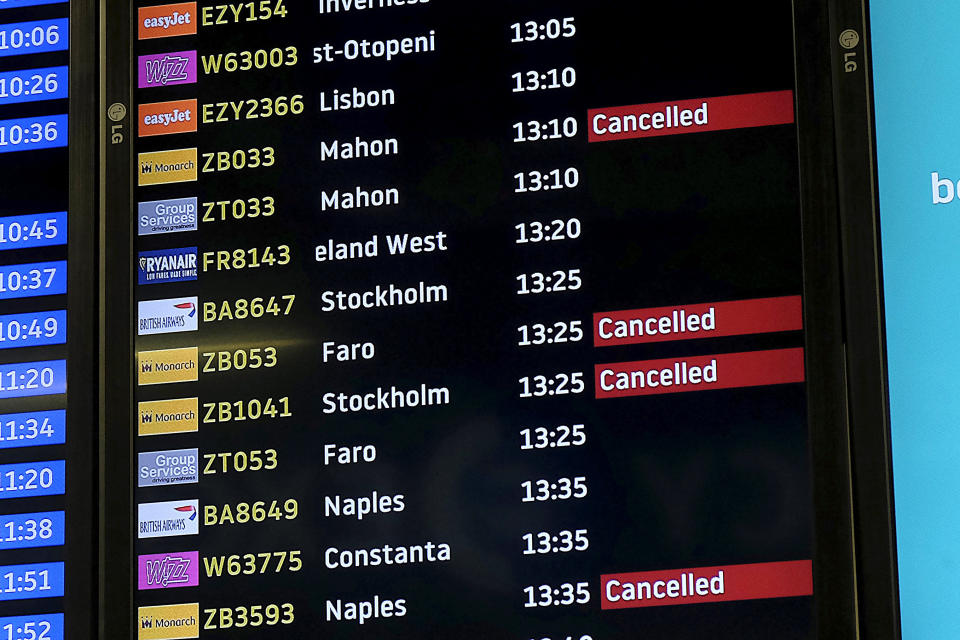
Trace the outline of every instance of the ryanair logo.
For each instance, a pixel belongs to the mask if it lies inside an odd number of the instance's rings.
[[[198,421],[199,404],[198,397],[190,398],[139,402],[138,407],[139,420],[138,431],[139,436],[149,436],[177,433],[198,432]]]
[[[138,154],[138,186],[145,186],[189,182],[196,182],[198,175],[198,148],[189,148],[174,150],[142,153]]]
[[[138,607],[138,640],[186,640],[199,638],[199,603]]]
[[[192,382],[198,380],[199,355],[197,347],[184,348],[149,351],[142,351],[138,353],[138,384],[141,386],[182,382]]]
[[[143,285],[173,282],[191,281],[197,279],[197,247],[185,247],[185,248],[140,252],[138,259],[138,284]]]

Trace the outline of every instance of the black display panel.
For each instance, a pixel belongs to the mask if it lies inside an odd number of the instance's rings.
[[[486,637],[573,639],[686,636],[816,638],[813,575],[815,525],[805,355],[803,253],[791,3],[625,7],[620,3],[504,3],[475,10],[457,3],[348,0],[301,3],[273,0],[251,3],[139,3],[132,12],[134,306],[131,583],[138,638],[191,638],[220,631],[239,637]]]

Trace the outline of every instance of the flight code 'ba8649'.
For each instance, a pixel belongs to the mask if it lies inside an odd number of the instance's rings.
[[[240,502],[235,504],[213,505],[203,505],[203,522],[205,526],[229,525],[266,522],[268,519],[278,521],[296,519],[300,513],[297,499],[290,498],[285,500],[282,504],[277,500],[267,501],[257,501],[252,503]]]

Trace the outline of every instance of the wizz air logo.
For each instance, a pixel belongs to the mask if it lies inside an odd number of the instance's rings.
[[[179,584],[186,584],[190,582],[189,570],[192,562],[187,558],[172,556],[165,556],[161,561],[147,561],[145,571],[148,585],[155,585],[166,587]]]
[[[197,79],[197,60],[196,51],[185,51],[146,56],[140,56],[139,81],[139,88],[194,83]]]
[[[181,83],[187,81],[189,77],[187,70],[190,60],[184,57],[168,55],[159,60],[149,61],[145,62],[145,71],[148,83],[153,84],[159,84],[164,86],[174,83]]]
[[[199,555],[197,551],[190,552],[168,553],[139,556],[139,589],[143,590],[198,586],[199,582]]]

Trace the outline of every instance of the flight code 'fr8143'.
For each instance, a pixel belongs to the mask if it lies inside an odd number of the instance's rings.
[[[284,266],[291,262],[291,251],[289,245],[280,245],[275,248],[270,246],[262,248],[255,247],[246,249],[206,251],[202,253],[201,267],[203,272],[214,271],[234,271],[246,269],[254,269],[263,267]]]
[[[217,526],[253,523],[261,523],[271,519],[276,521],[296,519],[300,513],[297,499],[290,498],[285,500],[282,504],[276,499],[268,503],[264,501],[249,502],[239,502],[234,505],[226,504],[221,506],[215,505],[203,505],[203,520],[204,526]]]
[[[212,424],[232,422],[241,422],[251,420],[289,418],[292,414],[288,397],[282,397],[278,399],[268,398],[264,400],[256,399],[203,403],[204,414],[203,419],[203,424]]]

